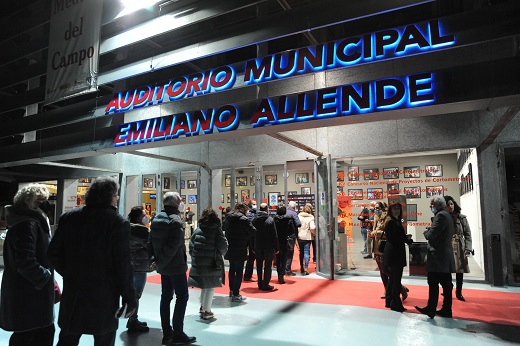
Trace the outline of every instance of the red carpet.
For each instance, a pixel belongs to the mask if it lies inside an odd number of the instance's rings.
[[[285,277],[287,284],[281,285],[277,283],[277,277],[273,277],[271,283],[276,289],[271,292],[258,291],[256,282],[242,282],[241,293],[248,297],[255,298],[338,305],[347,305],[381,309],[385,309],[384,302],[380,297],[383,293],[383,285],[379,282],[371,282],[336,280],[332,281],[318,278],[303,278],[299,275],[292,277]],[[469,289],[464,288],[463,292],[466,302],[461,302],[454,298],[453,303],[453,318],[462,319],[497,324],[520,326],[520,294],[514,293]],[[414,305],[426,306],[428,293],[428,286],[406,285],[410,290],[408,299],[403,303],[410,313],[419,313],[414,309]],[[225,285],[215,289],[215,293],[229,294],[229,287]],[[148,282],[160,284],[160,275],[148,276]],[[440,296],[439,309],[442,301],[442,296]]]

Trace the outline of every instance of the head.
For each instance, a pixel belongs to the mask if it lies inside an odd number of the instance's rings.
[[[251,198],[248,202],[248,208],[251,209],[255,209],[257,208],[257,204],[256,200],[252,199]]]
[[[179,207],[182,202],[182,198],[178,192],[168,192],[164,194],[163,199],[163,204],[165,207],[168,206],[180,209]]]
[[[446,207],[447,211],[454,214],[458,214],[461,212],[461,208],[453,198],[454,197],[449,196],[445,196],[444,198],[446,202]]]
[[[87,206],[92,205],[96,205],[106,207],[111,206],[116,207],[119,198],[118,194],[119,186],[118,182],[113,178],[109,176],[103,176],[95,179],[95,180],[89,188],[86,193],[85,198],[85,203]]]
[[[290,201],[288,204],[288,208],[292,210],[296,210],[296,207],[297,205],[295,201]]]
[[[261,203],[260,205],[260,209],[258,210],[266,212],[268,211],[268,207],[267,203]]]
[[[282,205],[283,206],[278,206],[277,209],[277,215],[278,215],[282,216],[286,214],[286,207]]]
[[[230,210],[232,210],[230,206],[229,206],[225,208],[225,213],[228,213],[232,211]]]
[[[374,213],[379,216],[380,215],[386,210],[385,205],[384,206],[383,202],[377,202],[375,205],[374,209]]]
[[[302,210],[304,212],[309,213],[307,214],[312,214],[312,205],[310,204],[305,204]]]
[[[220,219],[219,219],[218,215],[214,209],[210,207],[204,209],[199,220],[199,223],[220,223]]]
[[[390,215],[399,220],[401,220],[402,216],[402,206],[399,202],[395,201],[391,201],[388,207],[388,211]]]
[[[245,215],[249,209],[247,204],[240,202],[236,204],[234,210],[237,212],[239,212]]]
[[[373,210],[374,210],[376,206],[376,202],[375,201],[371,201],[370,204],[370,209]]]
[[[435,213],[437,211],[445,208],[446,206],[446,202],[443,196],[438,195],[433,197],[432,197],[430,201],[430,207],[433,213],[434,212]]]
[[[132,207],[130,212],[128,215],[128,219],[131,223],[138,224],[142,223],[145,224],[149,222],[144,222],[143,218],[147,214],[142,206],[135,206],[133,207]]]
[[[21,208],[38,209],[40,205],[48,200],[50,193],[46,186],[39,184],[30,184],[20,189],[15,195],[13,201],[13,205]]]

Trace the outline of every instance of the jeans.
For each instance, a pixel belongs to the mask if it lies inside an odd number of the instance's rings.
[[[229,267],[228,278],[230,290],[234,296],[238,296],[240,291],[242,280],[244,265],[245,261],[241,260],[229,260]]]
[[[298,239],[299,252],[300,270],[302,272],[308,268],[310,256],[310,252],[311,240],[302,240]]]
[[[44,327],[22,332],[13,332],[9,340],[9,346],[24,346],[31,345],[52,346],[54,341],[55,326],[52,323],[50,326]]]
[[[204,311],[211,311],[213,297],[214,295],[214,288],[207,288],[201,290],[201,305]]]
[[[256,250],[256,262],[257,266],[258,286],[260,289],[264,288],[268,286],[270,282],[272,274],[272,265],[274,257],[274,249],[268,250]]]
[[[136,295],[136,307],[134,312],[132,316],[128,317],[130,321],[134,321],[138,320],[139,299],[140,299],[144,290],[145,284],[146,284],[147,274],[146,272],[134,272],[133,279],[133,283]]]
[[[77,346],[82,335],[80,334],[65,334],[62,329],[60,333],[59,340],[56,346]],[[118,331],[114,331],[106,334],[100,335],[93,335],[94,339],[94,346],[114,346],[115,344],[116,332]]]
[[[160,304],[160,308],[161,326],[163,331],[163,335],[168,335],[183,333],[184,319],[189,296],[186,273],[181,274],[167,275],[161,275],[161,286],[162,288]],[[174,291],[176,296],[176,300],[173,315],[170,321],[170,304],[173,298]]]
[[[363,240],[364,245],[364,249],[363,252],[367,252],[367,242],[368,228],[361,227],[361,233]]]

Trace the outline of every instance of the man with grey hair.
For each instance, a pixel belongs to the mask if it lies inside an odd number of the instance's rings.
[[[426,229],[424,236],[428,240],[427,265],[429,292],[428,302],[427,306],[423,308],[415,306],[417,310],[433,319],[436,314],[442,317],[452,317],[452,290],[453,286],[451,273],[455,271],[454,259],[452,245],[452,236],[454,232],[454,226],[452,218],[446,208],[446,200],[441,196],[434,196],[430,202],[430,207],[435,216],[432,220],[432,226]],[[442,285],[444,298],[442,308],[436,311],[439,292],[438,284]]]
[[[299,227],[301,227],[301,222],[299,218],[296,210],[297,204],[295,201],[289,201],[287,209],[286,214],[292,218],[294,225],[296,229],[296,234],[294,234],[288,238],[288,248],[286,258],[285,276],[295,276],[296,274],[292,271],[291,267],[293,259],[294,251],[294,246],[296,242],[297,232]]]
[[[160,314],[163,333],[162,343],[166,345],[176,345],[195,343],[197,338],[184,334],[184,319],[189,296],[186,273],[188,268],[185,241],[185,233],[184,224],[180,216],[184,209],[184,204],[178,192],[166,192],[163,197],[164,209],[156,215],[151,224],[151,236],[157,271],[161,276],[161,287]],[[170,316],[170,305],[175,291],[176,298],[175,306],[172,318]]]
[[[51,237],[49,223],[47,218],[42,209],[49,197],[49,190],[42,184],[31,184],[21,188],[15,195],[12,206],[6,206],[6,219],[8,230],[4,244],[4,268],[0,299],[0,327],[7,331],[13,331],[9,341],[9,345],[36,345],[49,346],[53,345],[55,329],[54,324],[54,272],[46,254]]]

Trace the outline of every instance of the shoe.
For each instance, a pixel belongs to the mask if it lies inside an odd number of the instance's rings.
[[[190,344],[196,342],[196,338],[188,336],[183,332],[183,333],[173,335],[166,345],[179,345]]]
[[[171,340],[173,335],[163,335],[162,341],[162,345],[167,345],[170,340]]]
[[[440,316],[441,317],[452,318],[452,312],[451,310],[447,310],[441,309],[436,311],[436,315]]]
[[[408,295],[408,291],[403,289],[402,290],[401,294],[402,296],[402,301],[405,301],[407,299]]]
[[[303,275],[308,276],[306,275],[310,275],[309,274],[308,270],[305,270]]]
[[[149,332],[149,327],[145,325],[140,324],[138,320],[134,320],[130,321],[130,319],[127,324],[127,332],[130,333],[136,333]]]
[[[214,313],[211,311],[204,311],[202,315],[202,319],[207,320],[213,319],[214,317]]]
[[[257,280],[253,278],[247,278],[249,279],[245,279],[242,281],[251,282],[257,282]]]
[[[371,256],[370,254],[363,257],[365,259],[371,259],[372,258],[372,254]]]
[[[461,291],[457,291],[456,294],[456,298],[461,301],[465,301],[465,299],[462,294]]]
[[[247,299],[247,298],[241,295],[236,295],[238,296],[233,296],[231,301],[234,302],[241,302]]]
[[[295,273],[291,271],[292,272],[287,272],[286,271],[285,276],[294,276],[297,274]]]
[[[280,284],[284,284],[286,283],[284,279],[284,276],[283,275],[279,275],[278,278],[278,283]]]
[[[404,312],[408,310],[402,306],[401,307],[397,307],[395,308],[393,307],[389,308],[393,311],[400,312]]]
[[[270,285],[266,285],[268,286],[265,286],[261,288],[259,288],[260,290],[265,291],[270,291],[274,290],[274,286]]]
[[[421,314],[425,314],[426,315],[430,318],[433,319],[435,316],[436,311],[434,310],[429,310],[427,307],[423,308],[416,306],[414,306],[416,310],[418,310]]]
[[[229,291],[229,297],[232,297],[233,296],[233,292],[231,291]]]
[[[386,294],[382,294],[384,295],[380,295],[382,296],[379,298],[384,299],[386,298]]]
[[[360,251],[362,252],[360,253],[365,255],[369,253],[366,251]]]

